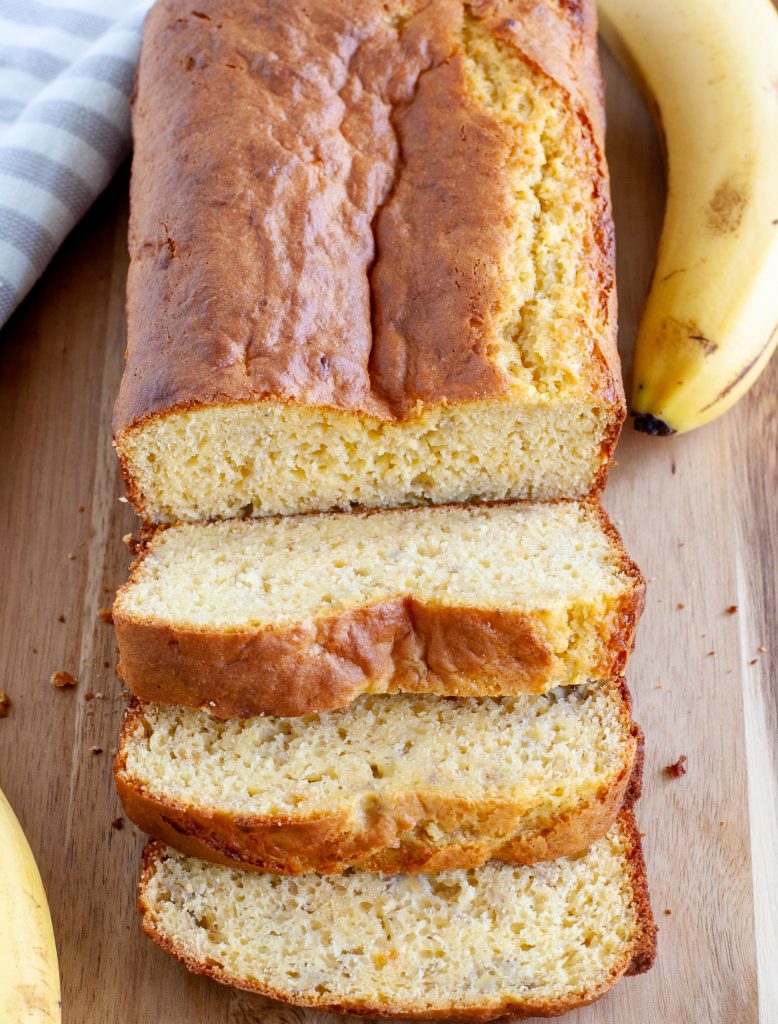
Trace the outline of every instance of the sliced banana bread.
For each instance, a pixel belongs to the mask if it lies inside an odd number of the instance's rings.
[[[488,506],[452,506],[355,514],[333,513],[284,518],[178,525],[155,533],[117,596],[113,613],[120,653],[119,670],[130,688],[142,700],[206,708],[219,716],[298,715],[340,707],[363,692],[432,692],[445,695],[472,696],[543,692],[555,686],[620,675],[643,603],[643,581],[604,514],[595,505],[560,502],[536,505],[511,503]]]
[[[482,1021],[557,1014],[592,1001],[612,987],[623,973],[639,973],[652,965],[655,937],[638,834],[631,813],[625,813],[611,831],[580,855],[523,867],[492,862],[480,868],[421,875],[386,875],[356,871],[338,875],[311,874],[295,878],[219,866],[180,854],[158,842],[150,844],[145,851],[140,890],[142,925],[154,941],[194,970],[229,984],[297,1005],[361,1015]]]
[[[342,709],[311,717],[223,720],[197,710],[137,703],[126,713],[116,760],[116,783],[128,816],[143,830],[190,855],[283,873],[338,872],[350,865],[381,871],[427,871],[478,865],[493,857],[516,863],[529,863],[579,852],[610,828],[625,800],[631,802],[640,786],[641,736],[630,716],[630,698],[623,681],[556,689],[544,695],[473,699],[399,695],[363,697]]]
[[[115,440],[133,502],[144,520],[158,522],[457,500],[583,496],[601,486],[625,411],[616,340],[613,231],[603,141],[603,102],[598,66],[594,1],[310,0],[303,3],[218,0],[158,0],[147,18],[133,110],[134,152],[129,243],[127,364],[114,417]]]

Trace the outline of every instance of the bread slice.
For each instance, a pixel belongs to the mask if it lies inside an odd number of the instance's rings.
[[[363,872],[290,878],[215,865],[180,854],[160,843],[149,844],[144,855],[139,902],[144,930],[155,942],[194,970],[225,983],[296,1005],[357,1015],[483,1021],[555,1015],[593,1001],[613,986],[622,974],[645,971],[654,960],[655,938],[639,838],[632,815],[625,813],[611,831],[578,856],[519,867],[492,862],[480,868],[425,875],[385,875]]]
[[[598,65],[594,0],[476,3],[459,0],[307,0],[306,4],[212,0],[160,0],[147,16],[134,105],[127,360],[113,426],[131,500],[145,520],[154,523],[344,508],[482,499],[580,497],[600,487],[625,413],[616,340],[613,231],[603,141],[603,105]]]
[[[305,718],[224,720],[197,710],[137,703],[126,712],[115,765],[116,785],[128,815],[143,830],[190,855],[282,873],[338,872],[355,865],[367,870],[416,872],[476,866],[491,858],[525,864],[579,852],[610,828],[625,800],[630,804],[640,788],[642,745],[639,729],[631,720],[629,695],[623,681],[556,689],[547,694],[501,698],[463,699],[400,695],[363,697],[343,709]]]
[[[223,717],[292,716],[333,709],[366,692],[424,692],[460,696],[545,692],[555,686],[620,675],[643,603],[643,580],[602,511],[593,505],[563,502],[537,505],[450,506],[356,514],[337,513],[284,518],[175,526],[154,534],[118,595],[113,610],[120,655],[119,670],[128,685],[142,700],[206,708]]]

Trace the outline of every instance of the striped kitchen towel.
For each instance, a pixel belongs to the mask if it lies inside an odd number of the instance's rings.
[[[138,55],[143,18],[151,0],[0,0],[0,327],[4,323],[46,267],[61,242],[107,184],[129,149],[129,98]]]

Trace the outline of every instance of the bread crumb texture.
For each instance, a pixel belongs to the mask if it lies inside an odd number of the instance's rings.
[[[621,824],[579,856],[522,867],[491,863],[481,868],[426,875],[381,875],[363,872],[294,878],[235,870],[184,857],[159,844],[148,849],[140,896],[144,927],[156,941],[187,962],[189,967],[230,983],[302,1005],[412,1014],[479,1009],[484,1019],[514,1005],[528,1009],[570,1004],[601,994],[628,968],[647,933],[648,915],[635,837]]]
[[[293,513],[357,506],[372,507],[464,501],[476,496],[486,500],[513,498],[545,500],[563,496],[580,497],[589,493],[604,462],[598,453],[603,430],[595,409],[558,404],[525,412],[506,400],[435,408],[402,425],[384,424],[320,408],[302,408],[267,400],[260,403],[175,412],[128,431],[117,443],[140,515],[154,523]]]
[[[222,629],[287,626],[314,617],[332,615],[402,596],[415,596],[421,603],[486,609],[527,608],[546,616],[550,626],[555,619],[572,621],[588,607],[594,613],[639,583],[619,543],[592,509],[572,503],[447,507],[348,515],[336,514],[282,518],[260,522],[241,521],[176,526],[157,533],[128,585],[120,591],[113,614]]]
[[[128,712],[117,760],[118,787],[158,803],[165,820],[175,820],[177,832],[191,834],[231,858],[294,873],[303,870],[337,870],[380,854],[380,869],[393,863],[391,848],[400,849],[395,862],[425,866],[439,855],[464,858],[456,863],[477,863],[493,856],[525,860],[542,858],[550,829],[583,812],[591,815],[557,842],[575,853],[610,827],[620,808],[635,759],[637,740],[626,693],[619,684],[602,683],[555,689],[546,695],[496,699],[448,699],[431,696],[364,697],[335,712],[296,718],[221,719],[202,711],[159,705],[137,705]],[[300,827],[320,824],[319,836]],[[264,828],[268,834],[252,838],[253,831]]]
[[[326,714],[288,718],[222,719],[197,710],[146,704],[132,714],[134,726],[122,745],[123,773],[156,794],[236,813],[272,818],[314,818],[327,812],[351,811],[356,818],[377,800],[389,801],[408,792],[462,800],[517,801],[530,807],[540,805],[541,812],[569,809],[583,796],[591,796],[622,770],[631,741],[618,691],[606,684],[593,684],[510,698],[450,699],[428,696],[369,696]]]
[[[614,340],[612,230],[600,137],[601,119],[591,26],[549,3],[511,18],[516,4],[317,2],[251,18],[220,0],[210,0],[211,21],[197,18],[177,0],[152,10],[145,39],[134,118],[136,147],[130,250],[128,362],[115,419],[116,440],[133,500],[146,519],[158,522],[483,498],[584,496],[600,483],[624,414]]]
[[[175,638],[235,637],[236,650],[229,663],[245,660],[249,636],[314,636],[316,623],[334,622],[354,612],[398,608],[396,635],[366,633],[351,670],[353,694],[401,689],[472,695],[535,691],[619,672],[642,604],[642,580],[602,515],[584,504],[552,503],[534,506],[520,504],[429,508],[346,515],[339,513],[265,520],[180,525],[157,532],[113,606],[125,678],[134,686],[143,682],[144,643],[138,629],[165,630],[155,659],[171,659],[171,675],[185,648],[169,647]],[[395,681],[391,646],[415,628],[413,611],[401,612],[409,601],[439,617],[449,609],[475,609],[479,615],[504,614],[524,623],[534,646],[523,656],[517,645],[512,676],[487,683],[488,665],[461,665],[461,680],[430,682],[424,663],[414,664],[413,679]],[[333,671],[345,671],[345,650],[325,650],[312,640],[306,646],[298,639],[293,657],[301,664],[333,663]],[[214,693],[229,687],[233,667],[222,667]],[[329,644],[322,626],[320,643]],[[482,675],[485,689],[473,684]]]

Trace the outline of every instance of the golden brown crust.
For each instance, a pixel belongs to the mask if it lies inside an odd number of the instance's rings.
[[[220,717],[295,716],[328,711],[345,705],[363,693],[405,692],[460,696],[500,696],[523,693],[542,693],[557,685],[577,682],[565,675],[564,656],[557,655],[542,618],[521,610],[494,610],[427,604],[409,595],[331,616],[312,618],[292,627],[226,631],[203,628],[184,628],[127,614],[119,600],[112,610],[120,657],[118,670],[128,687],[142,701],[203,708]],[[590,667],[589,678],[614,678],[622,674],[632,648],[637,624],[643,609],[645,583],[639,570],[625,552],[618,533],[596,501],[585,505],[595,515],[619,554],[619,571],[632,582],[597,625],[601,640],[600,656]],[[147,551],[144,547],[119,595],[133,585]]]
[[[511,809],[485,806],[479,810],[479,822],[473,818],[474,808],[461,805],[457,810],[474,832],[468,840],[435,846],[407,840],[404,828],[409,825],[411,834],[419,811],[427,821],[435,819],[435,809],[409,797],[404,807],[394,806],[389,813],[380,813],[366,822],[366,831],[351,835],[349,816],[326,816],[304,822],[262,822],[225,813],[159,800],[132,784],[119,771],[116,776],[117,789],[127,815],[142,831],[187,855],[220,864],[287,875],[340,873],[350,867],[385,873],[422,873],[477,867],[492,859],[517,864],[529,864],[578,853],[607,832],[624,804],[629,778],[626,767],[611,787],[598,793],[595,799],[541,829],[520,833],[505,844],[479,830],[511,814]],[[450,819],[457,812],[450,806],[443,810]]]
[[[642,847],[641,836],[633,812],[622,815],[622,826],[628,837],[630,845],[629,860],[632,876],[633,900],[638,911],[639,929],[629,965],[625,973],[632,975],[643,973],[651,968],[656,958],[658,929],[654,921],[650,900],[646,868]]]
[[[294,716],[329,710],[345,705],[364,692],[434,692],[447,695],[495,695],[512,692],[545,692],[554,655],[537,625],[522,613],[424,605],[412,598],[398,598],[338,615],[309,621],[287,629],[225,632],[203,629],[178,629],[167,624],[130,618],[118,610],[114,617],[120,653],[119,671],[129,688],[142,700],[204,708],[222,717]]]
[[[345,705],[364,693],[435,693],[448,696],[494,696],[545,692],[553,686],[570,682],[538,623],[524,613],[427,606],[408,596],[287,629],[228,632],[177,628],[150,620],[136,620],[115,611],[115,622],[120,655],[118,670],[126,684],[141,700],[207,709],[220,717],[297,716],[331,710]],[[611,617],[612,631],[599,659],[591,667],[589,678],[618,676],[626,663],[642,604],[641,592],[637,587],[621,601]]]
[[[464,402],[506,395],[506,383],[490,355],[490,320],[501,284],[489,260],[505,247],[505,206],[514,200],[501,168],[513,142],[466,93],[459,40],[464,18],[480,20],[492,35],[564,96],[581,131],[582,173],[591,181],[590,244],[586,268],[599,309],[583,386],[612,412],[598,487],[625,414],[616,340],[613,236],[603,144],[603,110],[592,0],[560,5],[552,0],[442,0],[411,3],[411,17],[388,18],[380,0],[323,0],[300,7],[262,2],[263,17],[240,0],[203,0],[197,17],[182,0],[159,0],[147,18],[133,119],[135,141],[128,291],[128,360],[113,420],[116,437],[132,427],[175,410],[276,400],[396,420],[415,416],[420,404]],[[131,501],[144,503],[122,455]]]
[[[622,768],[612,782],[576,808],[529,829],[521,825],[528,808],[492,798],[485,792],[479,803],[422,792],[409,792],[388,802],[373,800],[358,813],[349,813],[361,803],[355,794],[353,809],[289,818],[239,814],[154,796],[127,773],[125,744],[143,718],[143,705],[135,701],[125,714],[115,764],[116,786],[128,817],[142,830],[185,854],[223,864],[293,875],[309,872],[338,873],[350,867],[389,873],[417,873],[478,866],[492,858],[522,865],[578,853],[607,832],[624,806],[631,806],[639,794],[642,772],[642,732],[631,720],[631,699],[623,679],[613,684],[622,703],[622,720],[632,739]],[[430,825],[444,833],[431,841],[425,831]]]
[[[626,809],[620,817],[620,822],[628,837],[629,843],[628,861],[630,869],[634,903],[638,916],[638,926],[630,955],[615,967],[608,978],[591,990],[557,1000],[517,1002],[513,1000],[483,1006],[451,1007],[435,1010],[430,1009],[330,1001],[326,995],[303,998],[295,996],[293,1005],[305,1006],[335,1013],[363,1016],[459,1022],[515,1021],[535,1017],[552,1017],[586,1005],[599,998],[612,988],[624,974],[642,973],[652,966],[656,951],[656,930],[649,902],[646,875],[639,834],[632,812]],[[192,972],[206,975],[221,983],[252,992],[286,1003],[291,1002],[288,994],[265,985],[259,980],[233,976],[220,965],[190,957],[170,938],[155,929],[153,908],[147,906],[143,897],[145,883],[155,872],[157,859],[164,856],[165,846],[153,840],[143,850],[139,902],[143,930],[161,948],[179,960]]]

